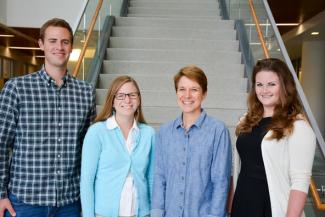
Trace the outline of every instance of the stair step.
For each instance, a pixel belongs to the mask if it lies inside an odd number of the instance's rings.
[[[141,74],[145,75],[149,75],[164,74],[173,76],[182,68],[188,64],[188,62],[147,62],[125,61],[105,60],[103,64],[103,69],[102,73],[120,74],[127,74],[132,73],[132,75]],[[244,65],[240,64],[232,64],[224,63],[217,61],[207,64],[198,64],[198,66],[204,71],[207,76],[213,75],[217,75],[221,78],[244,78]]]
[[[218,4],[218,1],[214,0],[167,0],[163,2],[174,4],[173,3],[185,4],[183,5],[187,4],[200,3],[207,4],[205,3],[214,4]],[[131,0],[130,2],[131,6],[133,3],[142,2],[146,2],[149,0]],[[155,2],[159,3],[163,1],[161,0],[150,0],[150,2]]]
[[[177,39],[195,39],[218,40],[236,40],[236,34],[235,30],[231,29],[227,30],[205,30],[191,29],[177,28],[179,29],[171,28],[149,27],[113,27],[112,36],[115,37],[131,37],[154,38]]]
[[[169,7],[167,8],[159,8],[151,7],[153,8],[145,7],[129,7],[128,9],[128,13],[130,14],[147,15],[151,15],[158,16],[156,15],[169,16],[174,16],[176,15],[180,17],[183,16],[197,17],[203,16],[220,18],[220,16],[219,11],[217,7],[219,5],[214,5],[216,6],[211,8],[205,9],[201,9],[199,10],[195,8],[191,9],[190,8],[186,9],[183,8],[177,9]]]
[[[213,62],[217,61],[222,62],[227,61],[232,64],[237,64],[241,63],[241,52],[232,52],[210,51],[195,51],[173,50],[155,50],[133,49],[109,48],[107,50],[106,59],[115,60],[145,61],[151,61],[164,62],[166,61],[175,62],[179,61],[184,62],[188,62],[188,64],[193,64]]]
[[[174,119],[182,113],[178,107],[145,107],[144,106],[143,111],[147,120],[150,120],[151,123],[163,123],[167,120],[170,120]],[[214,117],[217,117],[221,120],[228,126],[235,126],[237,123],[240,117],[244,114],[245,110],[235,109],[230,110],[220,109],[206,109],[206,112],[210,115]],[[228,114],[230,113],[231,115]]]
[[[166,18],[182,18],[193,19],[191,18],[205,19],[210,20],[221,19],[219,15],[211,15],[207,16],[197,15],[173,15],[155,14],[142,14],[132,13],[128,13],[127,17],[149,17]]]
[[[230,20],[220,20],[216,19],[212,20],[198,19],[190,19],[180,18],[176,19],[166,18],[149,18],[151,19],[140,17],[116,17],[115,24],[116,22],[116,26],[123,26],[140,27],[140,26],[144,27],[148,27],[171,28],[183,28],[204,29],[210,30],[227,29],[234,29],[234,21]]]
[[[194,50],[192,49],[201,50],[230,50],[237,51],[239,47],[239,42],[235,40],[212,40],[190,39],[172,39],[150,38],[140,38],[118,37],[110,37],[110,42],[109,44],[111,48],[127,48],[150,49],[169,49],[173,50],[177,49],[181,49]]]
[[[130,4],[131,7],[141,7],[160,8],[179,9],[187,10],[190,9],[195,9],[198,11],[204,9],[212,9],[214,8],[218,10],[218,15],[219,13],[219,4],[216,2],[205,3],[201,2],[188,2],[185,4],[183,3],[166,1],[156,2],[145,0],[147,1],[131,1]]]
[[[143,75],[139,74],[133,75],[135,74],[128,74],[136,80],[142,90],[155,90],[160,89],[168,92],[175,93],[173,79],[173,75]],[[218,76],[208,76],[208,87],[209,91],[220,93],[225,93],[229,92],[236,93],[242,93],[246,92],[247,88],[247,78],[239,78],[233,79],[225,78],[221,78]],[[104,89],[109,87],[114,79],[121,75],[117,74],[100,74],[99,84],[98,87]]]
[[[209,93],[203,103],[203,108],[211,108],[234,109],[246,109],[246,103],[247,93],[235,93],[237,94],[231,93],[227,94],[213,93]],[[161,91],[141,91],[143,102],[143,106],[158,106],[177,107],[176,97],[175,93],[169,92],[165,92]],[[107,89],[96,89],[96,104],[101,105],[104,103],[106,94],[107,94]]]

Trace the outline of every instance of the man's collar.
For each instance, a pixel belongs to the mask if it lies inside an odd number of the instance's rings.
[[[39,72],[40,77],[44,79],[48,84],[49,86],[51,83],[55,84],[55,82],[53,78],[49,76],[47,72],[45,70],[44,65],[41,70]],[[70,78],[70,76],[67,72],[63,78],[62,77],[63,85],[64,86],[65,86],[69,80]]]

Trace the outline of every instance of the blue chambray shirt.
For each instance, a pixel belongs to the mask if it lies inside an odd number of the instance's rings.
[[[162,126],[158,134],[155,149],[155,165],[153,191],[151,217],[222,217],[226,216],[226,204],[229,187],[229,182],[231,171],[231,143],[228,130],[224,123],[208,116],[203,109],[201,115],[194,125],[193,124],[187,132],[182,126],[182,115],[173,121]]]

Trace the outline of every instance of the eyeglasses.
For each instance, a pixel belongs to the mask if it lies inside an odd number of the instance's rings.
[[[132,92],[130,93],[119,93],[115,94],[115,99],[120,100],[124,100],[126,97],[127,96],[131,99],[137,99],[139,95],[139,93],[137,92]]]

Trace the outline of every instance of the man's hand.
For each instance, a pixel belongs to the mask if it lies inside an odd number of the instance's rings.
[[[4,214],[7,209],[11,215],[12,216],[16,216],[16,214],[13,208],[9,199],[7,198],[3,199],[0,199],[0,217],[4,217]]]

